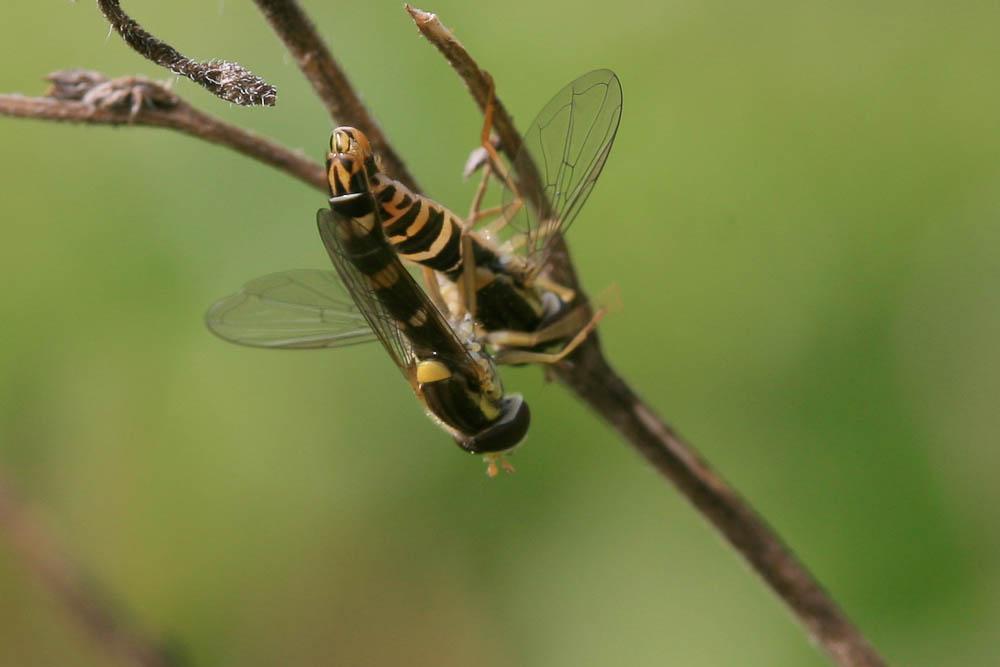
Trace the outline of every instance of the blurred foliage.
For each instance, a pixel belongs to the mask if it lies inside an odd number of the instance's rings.
[[[312,220],[324,198],[291,179],[219,148],[157,130],[92,128],[0,119],[4,160],[0,373],[0,460],[55,534],[141,621],[184,644],[198,665],[827,665],[779,604],[692,510],[601,423],[535,369],[505,371],[508,386],[528,395],[536,418],[529,441],[516,457],[517,475],[493,481],[425,418],[381,350],[374,347],[326,353],[265,352],[228,346],[206,333],[200,319],[207,305],[255,275],[286,268],[327,266]],[[996,3],[619,3],[441,2],[433,7],[496,78],[499,93],[522,124],[567,80],[595,66],[617,70],[626,89],[623,125],[607,170],[569,239],[589,288],[619,284],[626,309],[601,327],[611,360],[764,514],[895,665],[996,664],[994,628],[1000,625],[1000,502],[997,398],[1000,393],[1000,113]],[[395,3],[304,3],[426,190],[462,212],[472,189],[458,175],[481,122],[462,85]],[[321,158],[330,124],[292,62],[251,4],[127,2],[136,17],[190,56],[236,59],[279,85],[279,105],[270,111],[230,108],[184,80],[175,89],[202,107]],[[14,2],[0,25],[0,90],[40,94],[46,72],[72,66],[166,78],[113,37],[93,4]],[[108,664],[0,541],[0,665]]]

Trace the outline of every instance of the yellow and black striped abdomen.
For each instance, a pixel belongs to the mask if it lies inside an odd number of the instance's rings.
[[[452,280],[457,280],[461,273],[464,260],[461,242],[462,224],[453,213],[441,205],[411,191],[399,182],[377,174],[373,183],[373,189],[387,238],[401,257],[441,272]],[[483,281],[477,292],[478,308],[477,315],[488,330],[503,330],[535,331],[546,317],[538,292],[531,287],[521,284],[516,276],[511,275],[494,252],[472,235],[472,248],[477,270],[490,272],[495,279]]]
[[[461,225],[455,215],[439,204],[413,193],[397,182],[383,177],[376,180],[373,186],[386,236],[399,255],[406,259],[445,273],[457,271],[461,266]]]

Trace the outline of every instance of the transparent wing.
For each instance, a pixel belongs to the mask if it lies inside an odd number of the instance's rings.
[[[336,275],[330,271],[308,270],[292,270],[263,276],[249,282],[238,292],[215,303],[206,313],[206,324],[213,333],[230,342],[256,347],[302,349],[337,347],[372,341],[375,335]]]
[[[387,240],[382,237],[383,250],[395,265],[395,273],[399,277],[392,290],[379,295],[370,287],[370,279],[356,267],[337,230],[337,225],[359,225],[357,221],[344,217],[329,209],[321,209],[317,215],[320,234],[337,271],[355,302],[375,333],[406,378],[415,386],[414,370],[418,359],[433,357],[449,362],[452,370],[473,378],[481,376],[481,367],[472,357],[465,343],[452,326],[404,267]],[[401,327],[392,314],[392,308],[406,303],[405,312],[422,312],[422,322],[415,328]],[[369,250],[366,254],[377,251]]]
[[[502,237],[511,241],[514,251],[525,257],[536,270],[541,270],[547,261],[555,238],[566,231],[591,192],[607,160],[618,128],[622,110],[622,92],[619,78],[611,70],[602,69],[584,74],[560,90],[541,111],[524,133],[524,143],[512,163],[519,181],[527,174],[537,171],[550,207],[533,202],[529,192],[524,192],[526,204],[516,208],[517,195],[506,188],[502,198],[504,211],[516,210]]]
[[[317,222],[321,238],[339,276],[358,311],[363,317],[376,338],[381,342],[395,364],[399,368],[410,384],[414,386],[413,369],[415,365],[415,356],[411,346],[400,331],[394,320],[376,298],[367,278],[357,269],[351,261],[336,230],[339,224],[358,224],[352,220],[344,217],[329,209],[319,209],[317,213]],[[404,272],[407,277],[411,274]]]

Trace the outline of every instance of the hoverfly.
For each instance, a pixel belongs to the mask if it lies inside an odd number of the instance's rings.
[[[318,230],[336,271],[296,270],[267,275],[247,283],[240,292],[216,302],[205,317],[209,329],[226,341],[258,347],[298,349],[338,347],[378,339],[432,417],[468,452],[485,455],[490,477],[497,475],[498,466],[513,470],[503,456],[522,441],[531,419],[528,405],[519,394],[505,395],[493,360],[480,349],[469,317],[448,321],[417,284],[388,243],[376,215],[350,219],[332,210],[322,209],[317,213]],[[353,194],[347,196],[357,202],[370,194]]]
[[[616,75],[608,70],[595,70],[574,80],[555,95],[528,127],[523,146],[511,164],[518,175],[534,168],[545,186],[541,202],[520,195],[516,184],[498,158],[489,138],[492,107],[488,106],[482,140],[486,158],[479,162],[484,174],[469,216],[464,220],[444,206],[414,192],[381,172],[366,136],[357,129],[345,127],[334,129],[327,161],[332,209],[345,216],[363,218],[377,211],[389,241],[401,257],[422,265],[429,293],[442,310],[472,313],[482,328],[482,339],[494,348],[497,363],[557,362],[583,341],[603,313],[592,317],[573,291],[552,281],[546,273],[555,240],[568,228],[589,195],[606,162],[618,128],[622,106],[621,85]],[[479,210],[491,175],[505,187],[501,205],[492,210]],[[559,353],[545,353],[547,346],[563,343]],[[348,198],[349,194],[370,193],[372,198]]]

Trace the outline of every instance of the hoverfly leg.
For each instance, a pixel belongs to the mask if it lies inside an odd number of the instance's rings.
[[[532,284],[540,288],[551,292],[555,294],[565,303],[571,303],[574,299],[576,294],[574,290],[564,286],[548,278],[542,276],[534,277]]]
[[[446,302],[441,292],[436,272],[431,268],[421,265],[421,271],[424,282],[427,288],[427,293],[431,300],[441,313],[447,315],[450,311]]]
[[[514,195],[514,199],[511,204],[515,209],[508,212],[499,207],[500,218],[491,224],[489,230],[494,233],[500,230],[513,219],[523,200],[519,189],[501,160],[491,139],[495,106],[495,85],[492,77],[487,74],[489,82],[489,90],[487,102],[484,109],[484,122],[480,137],[481,145],[489,158],[487,165],[492,173],[496,175]]]
[[[484,198],[492,172],[490,165],[487,161],[483,168],[483,174],[478,185],[471,204],[469,214],[466,221],[469,226],[474,226],[478,220],[493,214],[493,208],[486,211],[481,211],[482,202]]]
[[[467,226],[471,228],[481,224],[485,220],[495,218],[485,230],[489,237],[508,223],[520,206],[518,206],[508,217],[504,205],[500,204],[483,210],[482,205],[491,178],[504,179],[496,169],[502,167],[490,135],[491,131],[493,107],[491,101],[488,106],[482,134],[483,148],[486,158],[482,165],[482,176],[475,192],[466,221]],[[494,164],[501,165],[494,169]],[[488,151],[484,146],[489,146]]]
[[[497,477],[501,469],[505,472],[509,474],[516,472],[514,467],[505,456],[504,452],[486,454],[483,458],[487,465],[486,475],[492,479]]]
[[[492,219],[488,225],[483,226],[482,231],[486,238],[491,239],[511,221],[520,209],[521,199],[516,188],[497,152],[497,143],[494,139],[492,131],[495,102],[493,79],[488,75],[490,87],[487,102],[484,108],[484,121],[480,136],[481,150],[484,157],[476,160],[473,169],[481,167],[483,174],[475,194],[466,223],[470,229],[481,224],[486,220]],[[513,201],[486,209],[481,208],[490,179],[496,178],[504,183],[515,196]],[[471,173],[467,164],[467,173]]]
[[[486,332],[485,336],[488,343],[500,348],[511,347],[519,347],[530,348],[549,342],[567,338],[575,335],[587,324],[589,317],[587,309],[582,305],[564,314],[557,320],[547,326],[535,331],[525,331],[503,330]]]
[[[515,348],[530,348],[551,340],[557,340],[568,335],[566,329],[575,329],[580,319],[586,315],[586,308],[580,306],[554,324],[534,332],[522,332],[508,331],[492,332],[487,335],[487,341],[502,348],[493,356],[499,364],[526,364],[530,363],[553,364],[560,362],[579,347],[607,313],[607,308],[599,308],[577,332],[573,338],[556,353],[547,353]]]
[[[483,174],[471,204],[469,213],[465,221],[460,221],[461,227],[461,243],[462,271],[459,283],[462,302],[466,310],[474,318],[476,314],[476,269],[472,229],[478,220],[482,218],[484,214],[480,210],[487,187],[491,173],[491,168],[488,162],[483,168]]]
[[[470,225],[476,225],[483,221],[491,218],[495,218],[501,215],[503,211],[503,207],[499,205],[486,209],[479,210],[470,216],[468,221]]]
[[[483,230],[491,237],[508,223],[520,209],[521,201],[516,199],[505,206],[501,204],[482,210],[482,205],[490,180],[496,173],[492,165],[492,159],[498,159],[494,150],[493,154],[482,167],[483,174],[477,187],[466,222],[470,228],[479,225],[485,220],[493,219]],[[489,143],[492,149],[492,142]]]
[[[473,241],[469,230],[463,225],[461,234],[462,254],[463,259],[462,264],[461,285],[462,301],[467,312],[475,319],[476,313],[476,296],[477,292],[476,281],[476,267],[474,254]]]

